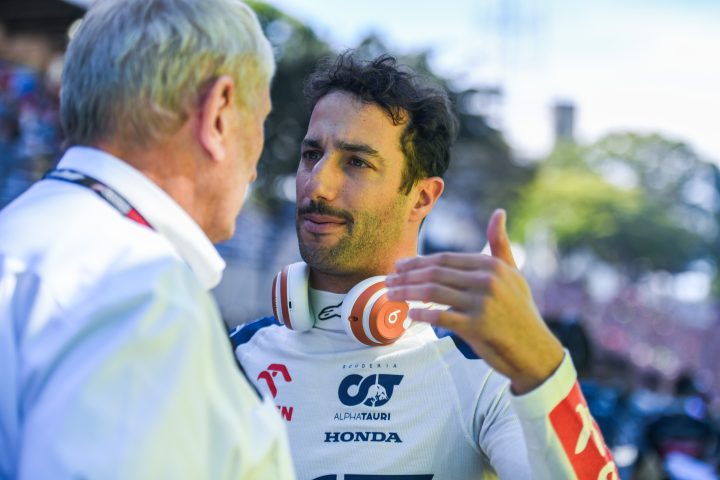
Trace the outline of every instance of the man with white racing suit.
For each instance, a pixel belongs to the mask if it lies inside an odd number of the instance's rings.
[[[274,315],[240,327],[231,333],[238,359],[256,385],[274,399],[288,427],[294,462],[300,479],[392,480],[501,478],[510,479],[618,479],[616,466],[580,391],[572,361],[540,317],[527,284],[514,262],[505,228],[505,211],[495,210],[487,229],[492,254],[443,253],[422,257],[417,256],[419,227],[442,193],[456,124],[446,92],[431,86],[386,54],[368,62],[358,61],[350,51],[323,65],[308,80],[305,94],[312,110],[297,172],[297,234],[303,262],[291,265],[278,274],[272,287]]]

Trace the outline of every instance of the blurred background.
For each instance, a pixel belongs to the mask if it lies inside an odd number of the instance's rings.
[[[720,257],[720,97],[716,90],[720,82],[720,2],[709,0],[612,0],[592,3],[557,0],[336,1],[276,0],[252,3],[275,50],[278,66],[272,92],[274,109],[266,124],[266,147],[234,239],[217,246],[228,265],[223,282],[214,291],[228,324],[238,324],[269,314],[271,277],[284,265],[299,259],[294,227],[294,173],[309,114],[301,94],[303,82],[320,58],[354,47],[366,59],[387,51],[449,90],[462,123],[447,181],[446,193],[422,229],[423,254],[442,250],[477,251],[485,247],[485,225],[494,207],[508,209],[510,235],[541,312],[574,357],[589,402],[625,478],[718,478],[717,420],[720,409],[720,277],[717,270]],[[63,139],[58,120],[58,97],[64,48],[90,0],[1,0],[0,5],[0,208],[8,203],[53,166],[63,151]]]

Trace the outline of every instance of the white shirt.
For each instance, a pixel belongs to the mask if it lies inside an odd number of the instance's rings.
[[[339,315],[343,296],[310,290],[310,302],[316,318],[315,327],[304,333],[289,330],[270,317],[241,327],[233,335],[238,359],[261,391],[274,398],[288,426],[292,454],[300,480],[384,479],[444,480],[501,478],[513,480],[536,479],[552,480],[571,479],[617,479],[615,466],[577,388],[575,371],[568,354],[558,369],[544,384],[522,397],[510,394],[508,380],[465,350],[463,345],[450,337],[439,338],[429,325],[415,322],[395,344],[373,348],[359,344],[346,335]]]
[[[130,165],[98,150],[76,146],[68,151],[57,167],[77,170],[106,184],[128,200],[153,227],[154,231],[127,218],[88,188],[55,180],[41,180],[0,213],[0,474],[0,478],[236,479],[294,478],[284,427],[272,404],[261,401],[235,365],[217,308],[208,290],[219,282],[224,264],[205,234],[172,198]]]

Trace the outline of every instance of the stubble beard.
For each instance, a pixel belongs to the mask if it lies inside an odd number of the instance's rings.
[[[399,212],[402,199],[398,199],[386,211],[379,213],[364,212],[356,215],[353,223],[347,225],[347,231],[333,244],[318,243],[312,240],[305,242],[300,230],[300,221],[295,222],[301,257],[311,267],[326,274],[342,276],[349,275],[363,274],[369,277],[375,275],[387,274],[385,260],[390,253],[397,250],[402,228]]]

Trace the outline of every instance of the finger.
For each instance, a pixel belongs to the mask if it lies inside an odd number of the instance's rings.
[[[440,266],[448,268],[463,270],[467,270],[490,269],[494,268],[496,260],[490,256],[479,253],[442,252],[431,255],[412,257],[396,261],[396,272],[401,273],[416,269],[434,266]]]
[[[464,332],[468,327],[470,320],[468,316],[459,312],[450,310],[411,309],[408,316],[413,320],[432,324],[459,333]]]
[[[477,293],[471,294],[448,287],[429,283],[419,284],[389,287],[387,295],[390,300],[401,301],[419,301],[427,303],[431,302],[450,306],[452,308],[462,311],[472,310]]]
[[[467,271],[454,269],[438,266],[429,266],[401,273],[391,274],[387,276],[385,282],[388,287],[430,283],[441,285],[460,290],[465,290],[488,291],[491,280],[491,273],[484,271]]]
[[[516,264],[513,257],[509,239],[506,229],[506,212],[502,209],[496,209],[493,213],[488,224],[487,235],[493,257],[501,259],[513,267],[517,268]]]

